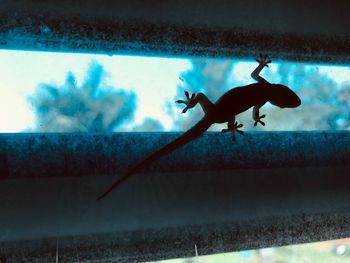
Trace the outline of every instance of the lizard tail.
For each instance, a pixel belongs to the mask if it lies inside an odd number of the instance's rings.
[[[130,169],[115,181],[104,193],[99,196],[97,200],[101,200],[103,198],[123,182],[127,179],[134,174],[138,172],[150,164],[154,161],[171,152],[181,147],[191,141],[201,136],[213,123],[208,118],[204,117],[194,126],[179,137],[150,155],[146,158]]]

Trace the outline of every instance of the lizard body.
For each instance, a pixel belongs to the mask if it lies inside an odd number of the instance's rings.
[[[266,115],[259,116],[259,109],[267,102],[282,108],[286,107],[291,108],[297,107],[301,104],[301,100],[294,92],[284,85],[278,84],[271,84],[259,75],[262,69],[271,62],[266,56],[260,55],[259,66],[252,72],[251,76],[258,82],[249,85],[233,88],[220,97],[214,105],[203,93],[194,94],[190,97],[187,91],[185,91],[187,101],[179,100],[176,103],[183,103],[187,107],[183,110],[183,114],[189,109],[194,107],[199,103],[203,110],[205,115],[197,124],[173,141],[153,153],[130,169],[115,181],[108,190],[99,196],[98,200],[100,200],[132,175],[138,172],[156,160],[188,143],[193,140],[199,137],[214,123],[228,123],[228,128],[221,131],[224,132],[232,132],[234,137],[234,132],[244,133],[238,129],[244,126],[235,122],[235,116],[253,107],[253,117],[256,127],[257,123],[264,125],[266,124],[261,120]]]

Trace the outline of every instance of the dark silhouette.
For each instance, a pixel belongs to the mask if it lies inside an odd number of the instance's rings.
[[[182,81],[177,86],[175,98],[183,96],[184,90],[190,90],[194,93],[203,92],[208,97],[215,101],[231,88],[237,86],[239,86],[235,80],[231,80],[230,76],[233,72],[235,63],[233,59],[219,59],[197,58],[191,58],[191,68],[181,73],[179,79]],[[170,101],[166,102],[168,113],[174,122],[173,130],[186,131],[191,127],[197,123],[204,115],[200,107],[196,107],[191,110],[191,114],[187,115],[186,118],[178,114],[179,110],[178,107],[174,107]],[[218,125],[213,125],[207,130],[218,131]],[[177,106],[181,106],[181,104],[177,104]]]
[[[301,104],[301,100],[292,90],[285,86],[280,84],[271,84],[259,75],[263,68],[272,62],[264,55],[260,55],[260,59],[255,60],[259,63],[257,68],[252,72],[251,76],[257,83],[231,89],[227,92],[214,104],[202,93],[194,94],[190,97],[189,93],[185,90],[186,100],[179,100],[176,102],[187,105],[182,112],[186,113],[188,109],[195,107],[199,103],[203,110],[205,115],[197,124],[172,142],[164,146],[130,169],[121,177],[116,180],[109,189],[102,194],[98,199],[99,200],[103,198],[115,188],[132,175],[136,173],[154,161],[184,145],[200,136],[214,123],[228,123],[227,128],[221,132],[244,133],[238,129],[244,126],[235,122],[235,116],[253,107],[253,113],[254,127],[259,123],[265,125],[261,119],[266,115],[260,115],[259,110],[267,101],[272,104],[281,108],[293,108],[297,107]]]

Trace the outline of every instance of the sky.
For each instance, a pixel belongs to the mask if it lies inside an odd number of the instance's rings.
[[[167,131],[172,128],[172,121],[167,114],[165,102],[174,100],[177,88],[181,81],[179,77],[182,72],[191,69],[190,59],[169,57],[159,57],[103,55],[72,53],[39,52],[27,51],[0,50],[0,132],[18,132],[35,127],[35,117],[27,96],[33,95],[40,83],[46,83],[60,85],[64,83],[68,72],[72,72],[76,77],[78,86],[82,84],[91,61],[99,62],[109,74],[105,81],[110,86],[134,91],[137,95],[137,108],[135,121],[138,125],[146,116],[159,120]],[[232,76],[236,81],[248,84],[252,82],[250,75],[251,69],[256,66],[256,61],[250,60],[236,62]],[[326,65],[310,65],[319,67],[319,71],[327,74],[339,83],[349,80],[350,68]],[[277,63],[272,63],[270,69],[272,73],[277,69]]]
[[[95,61],[103,65],[105,71],[109,73],[106,81],[109,86],[134,91],[137,95],[138,108],[136,114],[136,123],[140,123],[145,116],[152,117],[161,121],[169,129],[171,125],[171,119],[166,115],[165,101],[174,97],[176,92],[176,87],[179,82],[179,73],[188,70],[191,66],[189,60],[185,59],[141,57],[137,56],[116,56],[85,54],[42,52],[12,51],[0,50],[0,57],[0,132],[17,132],[35,125],[34,115],[27,98],[34,93],[39,83],[46,83],[62,85],[68,72],[72,72],[76,76],[79,87],[83,82],[90,63]]]

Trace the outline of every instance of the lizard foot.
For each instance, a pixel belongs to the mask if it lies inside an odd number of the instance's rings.
[[[188,91],[183,92],[185,93],[186,98],[185,102],[184,100],[177,100],[176,102],[181,104],[181,103],[186,105],[187,106],[183,109],[182,113],[186,113],[188,109],[193,108],[196,104],[195,95],[197,94],[193,93],[190,98]]]
[[[244,135],[244,132],[241,130],[239,129],[243,127],[243,124],[238,124],[238,122],[236,121],[234,122],[229,122],[228,124],[228,128],[226,129],[222,129],[221,132],[232,132],[232,142],[235,142],[236,141],[235,132],[237,132],[242,135]]]
[[[265,113],[264,115],[259,116],[259,115],[254,117],[254,122],[255,120],[254,127],[256,127],[258,123],[259,123],[264,126],[265,126],[265,123],[262,121],[260,120],[266,117]]]
[[[266,54],[262,55],[264,54],[260,54],[260,59],[256,59],[256,60],[259,64],[264,66],[269,67],[268,64],[272,62],[269,58],[268,60],[268,56]]]

